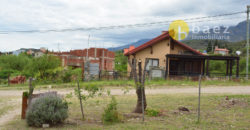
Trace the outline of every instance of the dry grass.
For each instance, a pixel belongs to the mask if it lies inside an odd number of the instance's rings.
[[[161,116],[155,117],[145,116],[145,121],[146,122],[142,123],[141,116],[140,114],[131,114],[131,112],[134,108],[136,103],[136,96],[116,96],[118,103],[118,108],[119,112],[123,115],[123,122],[111,125],[103,125],[101,119],[101,115],[106,105],[110,101],[110,97],[105,96],[103,97],[97,97],[89,100],[83,103],[84,104],[85,120],[82,120],[79,102],[76,98],[66,99],[72,103],[69,106],[69,118],[65,122],[65,124],[50,129],[246,129],[250,128],[250,104],[250,95],[218,95],[210,94],[202,95],[201,102],[201,121],[198,125],[197,120],[197,95],[189,94],[173,94],[171,95],[147,95],[147,101],[148,107],[161,111]],[[14,120],[4,127],[10,129],[29,129],[24,121],[19,119]],[[182,112],[178,111],[178,106],[184,106],[188,108],[191,112]],[[229,96],[229,100],[225,100],[225,96]],[[232,104],[232,100],[236,101]],[[35,128],[29,128],[34,130]]]

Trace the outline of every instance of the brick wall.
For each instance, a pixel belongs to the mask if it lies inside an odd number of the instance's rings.
[[[98,63],[100,68],[100,70],[109,71],[113,71],[114,67],[114,63],[115,53],[104,48],[90,48],[87,50],[88,49],[80,50],[72,50],[68,52],[58,52],[52,53],[57,56],[61,59],[62,63],[62,66],[66,66],[81,67],[82,63],[86,60],[87,54],[91,63]]]

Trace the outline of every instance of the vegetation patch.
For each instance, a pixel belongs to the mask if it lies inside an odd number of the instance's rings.
[[[28,125],[31,126],[40,127],[44,124],[55,125],[63,122],[68,116],[68,106],[67,102],[62,100],[60,97],[53,95],[45,95],[47,96],[43,96],[39,97],[33,101],[32,102],[31,106],[28,109],[26,115],[26,120]]]

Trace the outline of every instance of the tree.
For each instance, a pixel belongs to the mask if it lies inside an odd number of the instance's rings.
[[[147,106],[146,99],[145,91],[144,86],[145,81],[146,67],[148,63],[148,59],[146,59],[144,67],[143,73],[142,75],[142,70],[141,61],[138,62],[138,76],[137,73],[136,66],[137,62],[136,59],[132,59],[133,61],[133,65],[129,59],[128,58],[128,62],[131,68],[131,69],[135,83],[136,87],[137,100],[137,104],[135,109],[134,110],[135,113],[143,113]]]
[[[126,72],[127,70],[127,57],[123,55],[125,54],[122,53],[122,51],[118,51],[116,52],[115,53],[115,70],[123,72]]]
[[[207,53],[212,51],[212,45],[210,40],[208,43],[207,50],[206,48]]]
[[[60,67],[61,63],[60,59],[57,57],[50,55],[44,55],[42,56],[37,58],[33,58],[29,65],[26,66],[26,71],[30,73],[32,77],[34,77],[44,80],[49,77],[53,75],[54,72],[55,74],[55,71],[54,70]]]

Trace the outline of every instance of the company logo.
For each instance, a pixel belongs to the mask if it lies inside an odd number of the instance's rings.
[[[173,39],[177,40],[181,40],[185,39],[188,35],[189,33],[189,29],[188,25],[185,21],[181,20],[176,20],[172,22],[169,27],[169,34]]]

